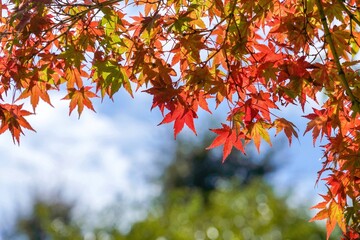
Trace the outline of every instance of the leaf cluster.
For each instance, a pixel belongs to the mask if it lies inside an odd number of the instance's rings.
[[[274,114],[274,110],[291,105],[299,105],[303,111],[311,99],[316,102],[319,94],[326,95],[326,100],[305,117],[309,119],[305,133],[311,131],[315,144],[317,137],[326,138],[328,144],[324,145],[324,163],[319,175],[325,172],[330,176],[324,180],[328,188],[326,209],[336,209],[337,214],[327,213],[329,233],[334,222],[340,225],[345,235],[352,239],[358,238],[359,202],[359,168],[358,163],[360,135],[359,126],[360,98],[358,61],[354,60],[360,45],[360,20],[358,0],[254,0],[189,0],[132,0],[80,0],[12,0],[0,4],[0,118],[1,124],[0,133],[9,130],[17,143],[24,128],[33,130],[25,118],[31,113],[23,108],[20,102],[29,99],[34,112],[40,100],[51,105],[49,90],[66,89],[64,99],[69,101],[70,114],[76,107],[80,116],[84,107],[94,110],[92,101],[96,96],[112,98],[123,87],[131,96],[133,89],[142,89],[153,97],[152,108],[158,108],[165,118],[160,124],[173,123],[175,138],[186,125],[196,134],[194,119],[198,118],[198,109],[211,113],[209,106],[211,102],[217,107],[221,104],[228,106],[228,115],[219,128],[211,130],[217,135],[209,148],[223,146],[223,161],[234,147],[242,151],[249,142],[253,141],[259,151],[263,140],[271,145],[270,130],[275,129],[277,133],[284,132],[290,144],[298,134],[295,125],[281,116]]]

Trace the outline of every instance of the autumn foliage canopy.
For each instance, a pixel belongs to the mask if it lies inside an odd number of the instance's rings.
[[[326,100],[304,116],[308,121],[305,133],[311,132],[315,145],[316,139],[323,139],[324,147],[323,167],[319,172],[319,178],[325,181],[328,191],[323,197],[324,201],[313,207],[319,210],[312,220],[326,219],[328,236],[337,224],[343,232],[345,239],[359,239],[360,225],[360,62],[356,58],[360,44],[360,0],[144,0],[85,0],[81,1],[65,0],[11,0],[1,1],[0,24],[0,133],[10,131],[16,143],[25,129],[33,130],[26,117],[36,111],[40,100],[51,105],[50,90],[65,92],[63,99],[69,101],[70,113],[76,109],[80,115],[85,107],[94,110],[92,101],[95,97],[112,98],[116,92],[123,89],[130,94],[139,89],[153,96],[152,108],[158,108],[164,117],[161,123],[173,123],[175,136],[186,126],[196,133],[194,122],[199,108],[211,113],[208,103],[225,104],[229,107],[228,116],[218,129],[210,129],[217,135],[209,148],[223,146],[223,160],[227,157],[233,148],[244,151],[244,146],[252,141],[259,150],[261,141],[271,143],[269,129],[275,129],[276,134],[283,132],[290,142],[299,135],[296,126],[285,118],[274,114],[274,110],[291,105],[297,105],[304,110],[309,101],[317,101],[318,96],[326,96]],[[22,104],[28,100],[33,109],[24,109]]]

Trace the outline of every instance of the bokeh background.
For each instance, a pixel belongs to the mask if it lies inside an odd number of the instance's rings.
[[[28,119],[37,132],[26,132],[19,146],[13,143],[9,134],[0,135],[0,239],[152,239],[156,240],[179,239],[325,239],[325,223],[308,223],[314,213],[308,209],[320,199],[317,195],[326,191],[321,181],[316,187],[317,172],[321,167],[321,142],[316,142],[314,147],[310,133],[302,136],[306,126],[305,113],[299,111],[297,107],[288,106],[278,113],[294,122],[299,129],[299,138],[290,146],[282,133],[275,137],[271,149],[264,141],[260,155],[251,145],[247,150],[248,154],[244,156],[234,151],[229,160],[221,165],[221,148],[210,151],[204,151],[214,136],[208,129],[220,127],[226,116],[226,105],[215,110],[212,106],[213,115],[201,111],[196,124],[198,136],[185,129],[174,141],[172,125],[157,126],[162,119],[161,113],[156,109],[150,111],[152,97],[139,91],[133,99],[125,93],[119,93],[113,101],[98,99],[95,104],[96,113],[85,110],[80,118],[75,114],[68,116],[68,104],[59,93],[53,94],[53,107],[41,103],[35,114]],[[338,238],[335,232],[334,239]]]

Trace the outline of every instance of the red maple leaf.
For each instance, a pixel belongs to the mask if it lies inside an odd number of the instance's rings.
[[[22,128],[25,128],[30,130],[35,131],[27,121],[24,117],[33,114],[28,111],[22,109],[23,105],[1,104],[0,107],[0,121],[1,119],[0,134],[1,134],[7,130],[11,132],[13,139],[14,143],[16,141],[19,145],[20,139],[20,134],[23,134]]]
[[[223,157],[222,161],[224,162],[231,152],[232,148],[234,147],[244,153],[245,153],[243,144],[242,140],[244,139],[244,135],[242,134],[237,134],[235,129],[230,128],[227,124],[222,124],[222,128],[216,129],[209,129],[218,135],[213,141],[210,146],[205,149],[211,149],[219,146],[224,145],[223,150]]]

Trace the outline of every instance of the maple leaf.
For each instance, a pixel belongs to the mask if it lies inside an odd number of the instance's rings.
[[[218,135],[213,141],[210,146],[205,149],[210,149],[223,145],[223,157],[222,161],[224,162],[231,152],[232,148],[234,147],[244,153],[245,153],[243,144],[242,140],[244,140],[244,135],[240,133],[241,134],[237,134],[236,130],[231,128],[227,125],[226,124],[222,124],[222,128],[216,129],[210,129],[210,130]]]
[[[101,59],[94,62],[94,71],[93,76],[97,85],[96,89],[101,92],[101,97],[104,98],[106,93],[112,100],[115,93],[118,92],[121,87],[124,87],[127,92],[133,97],[131,86],[126,69],[123,67],[118,65],[114,59],[102,59],[99,57]]]
[[[208,103],[206,100],[208,98],[210,98],[210,96],[205,94],[204,92],[199,92],[198,95],[197,101],[199,106],[206,111],[211,114],[212,113],[209,108]]]
[[[244,123],[250,125],[256,117],[258,117],[259,110],[254,108],[252,104],[250,102],[250,104],[246,104],[247,103],[248,103],[248,100],[245,104],[245,114],[244,119]]]
[[[264,122],[258,121],[257,122],[250,124],[249,129],[251,137],[254,142],[256,148],[260,153],[260,147],[261,139],[264,139],[270,146],[272,145],[271,143],[270,136],[268,132],[268,129],[272,126],[269,124]]]
[[[69,93],[62,99],[68,99],[70,100],[69,109],[69,116],[76,106],[78,107],[78,110],[79,118],[85,106],[95,112],[95,110],[90,99],[91,98],[97,97],[97,95],[89,90],[92,88],[88,86],[86,86],[79,89],[75,89],[75,88],[68,89]]]
[[[53,107],[51,103],[49,95],[47,91],[51,89],[51,85],[44,82],[38,81],[34,81],[32,82],[31,82],[29,87],[23,91],[17,100],[24,99],[30,97],[30,102],[34,110],[34,112],[39,102],[39,99],[41,99]]]
[[[325,134],[330,137],[332,128],[330,119],[327,113],[326,109],[318,110],[314,108],[313,109],[314,113],[313,113],[303,116],[311,120],[310,123],[309,121],[305,130],[304,135],[309,131],[312,130],[313,142],[314,146],[317,139],[321,132],[321,138],[322,138],[324,134]]]
[[[311,209],[321,209],[314,217],[310,219],[310,222],[319,220],[323,220],[326,219],[327,240],[330,236],[334,229],[336,225],[337,224],[341,229],[344,233],[346,230],[346,228],[344,219],[344,215],[342,209],[343,209],[335,200],[330,197],[326,195],[319,195],[323,197],[325,201],[319,203],[312,207]]]
[[[183,108],[182,105],[178,104],[170,108],[173,110],[166,114],[164,118],[161,123],[158,124],[160,125],[165,123],[169,123],[174,121],[174,136],[176,140],[176,137],[180,132],[183,128],[185,124],[193,131],[195,135],[197,134],[195,128],[194,122],[194,118],[198,118],[197,117],[196,113],[192,110]]]
[[[185,52],[189,59],[187,60],[194,63],[196,63],[200,62],[200,55],[199,51],[196,50],[204,47],[203,36],[202,34],[198,33],[194,33],[194,34],[183,37],[180,41],[181,46],[184,48]]]
[[[290,146],[292,142],[292,136],[294,136],[298,139],[298,135],[296,130],[297,128],[293,123],[283,118],[279,118],[275,120],[274,123],[276,130],[276,136],[280,131],[284,131],[285,134],[288,139]]]
[[[24,106],[22,105],[0,104],[0,118],[1,122],[0,129],[0,134],[1,134],[7,130],[9,130],[12,135],[14,143],[15,141],[20,144],[20,134],[24,134],[22,128],[25,128],[30,130],[35,131],[27,121],[24,117],[33,114],[21,108]]]

